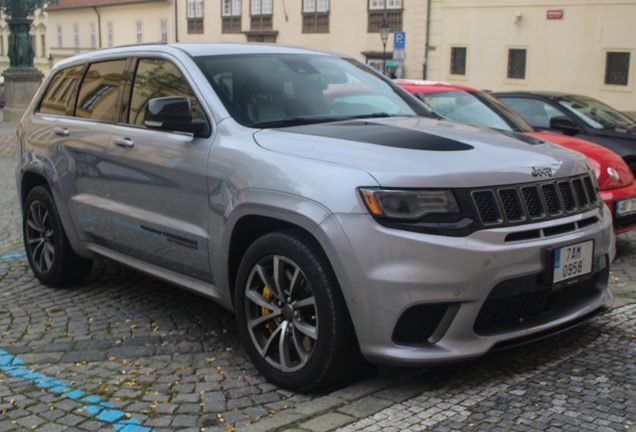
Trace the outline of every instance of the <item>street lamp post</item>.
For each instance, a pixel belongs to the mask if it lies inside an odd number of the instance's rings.
[[[386,75],[386,45],[388,38],[390,27],[384,18],[383,20],[379,27],[380,35],[382,40],[383,46],[383,74]]]
[[[57,3],[58,0],[0,0],[0,11],[8,17],[6,21],[9,28],[7,57],[9,57],[9,67],[2,73],[5,85],[5,104],[3,112],[5,122],[16,123],[20,120],[31,100],[41,84],[43,75],[34,65],[34,60],[35,53],[29,33],[32,21],[29,17],[37,9],[51,3]]]
[[[33,64],[33,59],[35,55],[34,48],[31,43],[29,32],[32,20],[28,18],[36,9],[44,6],[50,3],[57,3],[58,0],[0,0],[0,11],[11,17],[6,20],[10,30],[8,48],[7,54],[10,61],[10,67],[6,70],[13,71],[35,71],[36,69]]]

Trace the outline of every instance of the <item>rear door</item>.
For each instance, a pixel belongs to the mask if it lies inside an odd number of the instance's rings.
[[[66,115],[58,118],[54,128],[55,138],[56,161],[66,161],[68,168],[64,182],[64,194],[69,197],[68,207],[76,226],[80,240],[111,246],[114,238],[110,218],[111,193],[109,184],[108,165],[108,143],[115,123],[119,116],[120,87],[124,74],[126,59],[90,63],[84,72],[84,66],[71,69],[60,81],[60,90],[52,93],[52,98],[44,98],[41,109],[51,109],[56,105],[66,104]]]
[[[207,220],[208,216],[206,170],[211,138],[195,138],[188,134],[155,130],[145,127],[143,122],[147,102],[154,98],[172,96],[183,96],[191,100],[194,117],[206,118],[201,109],[197,95],[186,71],[168,58],[159,56],[135,59],[131,69],[134,73],[131,83],[127,87],[126,96],[129,100],[121,123],[114,127],[108,152],[118,164],[110,173],[114,201],[112,209],[115,234],[118,250],[128,255],[186,275],[205,280],[211,280],[208,256]]]

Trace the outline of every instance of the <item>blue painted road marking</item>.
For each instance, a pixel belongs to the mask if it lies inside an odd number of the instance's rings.
[[[88,395],[83,391],[75,388],[69,384],[55,379],[29,369],[22,360],[0,349],[0,369],[15,377],[32,383],[41,388],[47,389],[51,392],[60,395],[60,399],[65,398],[69,398],[80,408],[95,416],[99,420],[106,422],[111,423],[115,430],[121,432],[155,432],[150,427],[141,426],[139,421],[135,419],[129,419],[119,420],[126,417],[125,412],[115,409],[113,405],[107,402],[103,402],[100,397],[93,395]]]
[[[22,253],[18,254],[12,254],[0,256],[0,259],[7,259],[21,257],[26,255],[26,253]]]

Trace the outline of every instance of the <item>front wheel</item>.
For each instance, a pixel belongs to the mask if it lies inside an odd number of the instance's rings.
[[[35,275],[42,283],[48,286],[63,286],[78,282],[85,278],[90,272],[93,262],[79,257],[72,249],[65,232],[54,201],[48,188],[39,186],[31,190],[24,204],[23,219],[23,239],[28,260]]]
[[[240,265],[235,292],[235,304],[239,333],[254,364],[269,380],[284,388],[297,391],[306,391],[326,386],[346,377],[359,356],[359,349],[345,302],[332,269],[323,251],[313,238],[299,231],[282,231],[268,234],[258,239],[247,251]]]

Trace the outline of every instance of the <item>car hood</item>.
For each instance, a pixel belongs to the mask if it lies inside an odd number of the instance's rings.
[[[539,179],[531,174],[535,168],[550,168],[554,177],[565,177],[586,172],[591,168],[587,159],[579,154],[548,142],[533,145],[507,136],[495,130],[420,117],[346,121],[261,130],[253,135],[259,145],[269,150],[343,165],[367,172],[383,187],[476,187],[531,182]]]
[[[595,170],[600,190],[608,190],[628,186],[634,182],[634,177],[631,171],[623,159],[614,152],[606,148],[594,143],[574,137],[545,131],[532,132],[527,134],[541,139],[550,141],[570,149],[578,151],[587,156]],[[619,180],[614,180],[610,174],[610,169],[613,169]]]

